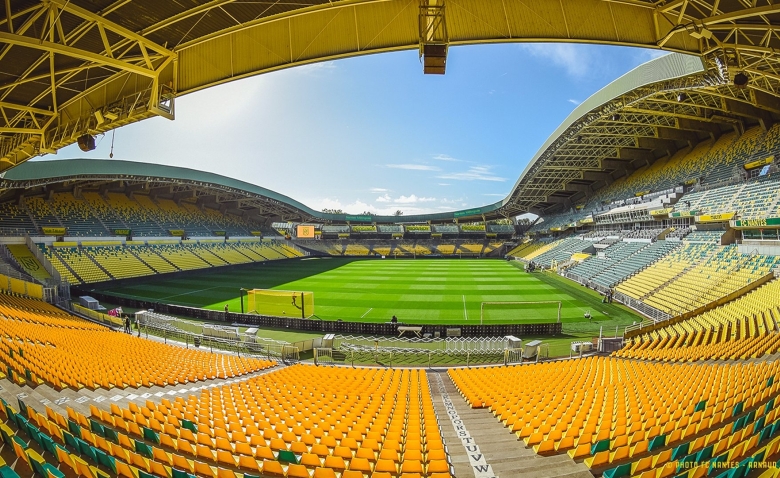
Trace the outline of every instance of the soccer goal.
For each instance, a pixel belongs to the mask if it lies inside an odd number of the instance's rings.
[[[314,299],[313,292],[303,291],[291,291],[264,289],[247,289],[248,309],[248,313],[256,313],[260,315],[284,317],[304,318],[308,318],[314,315]]]
[[[505,301],[497,302],[482,302],[480,310],[480,324],[487,323],[519,323],[523,322],[532,323],[548,323],[561,321],[561,313],[562,301]]]

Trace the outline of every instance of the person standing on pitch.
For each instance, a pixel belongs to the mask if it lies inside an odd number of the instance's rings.
[[[224,311],[224,321],[227,322],[228,322],[229,312],[229,305],[227,304],[225,304]]]
[[[131,325],[129,316],[125,315],[124,320],[125,333],[131,334]]]

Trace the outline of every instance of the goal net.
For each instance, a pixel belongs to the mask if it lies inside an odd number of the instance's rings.
[[[503,301],[501,302],[482,302],[480,313],[480,324],[501,323],[501,324],[514,323],[552,323],[561,321],[561,313],[562,301]]]
[[[314,313],[314,301],[313,292],[303,291],[291,291],[264,289],[247,289],[248,307],[248,313],[256,313],[260,315],[284,317],[305,318],[311,317]]]

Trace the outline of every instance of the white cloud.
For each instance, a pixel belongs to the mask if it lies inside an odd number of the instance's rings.
[[[313,75],[328,72],[336,69],[337,65],[335,61],[326,61],[322,62],[318,62],[300,66],[289,70],[292,72],[296,72],[304,74]]]
[[[440,179],[445,179],[465,181],[474,181],[472,180],[503,182],[507,180],[507,178],[497,176],[490,171],[491,168],[486,166],[472,166],[466,171],[460,172],[448,173],[437,176]]]
[[[391,190],[384,188],[380,188],[374,187],[370,189],[370,192],[375,193],[385,193],[390,191]]]
[[[638,63],[641,64],[653,59],[661,57],[669,54],[669,52],[655,49],[644,48],[642,49],[638,49],[637,58]]]
[[[411,204],[419,202],[433,202],[437,199],[433,197],[419,197],[413,194],[409,196],[404,196],[402,195],[398,198],[394,200],[395,203],[400,204]]]
[[[568,99],[567,101],[575,105],[576,106],[580,105],[582,102],[578,100],[574,99]]]
[[[484,193],[483,196],[500,197],[506,197],[507,195],[508,194],[496,193]]]
[[[423,171],[440,171],[441,169],[437,167],[428,165],[418,164],[410,164],[387,164],[386,167],[394,169],[412,170]]]
[[[452,162],[463,162],[460,160],[452,157],[446,154],[438,154],[434,156],[433,155],[433,159],[441,161]]]
[[[452,184],[448,183],[438,183],[439,186],[449,186]]]
[[[471,205],[465,202],[466,198],[448,199],[444,198],[440,199],[432,197],[423,197],[412,194],[408,196],[402,195],[396,198],[392,198],[386,195],[381,196],[375,200],[373,205],[357,199],[347,204],[335,198],[322,198],[311,201],[310,205],[314,210],[331,209],[339,209],[348,214],[357,214],[367,211],[373,214],[391,216],[398,210],[402,210],[405,216],[445,211],[450,211]]]
[[[584,76],[588,73],[590,63],[589,58],[590,56],[585,48],[577,45],[564,43],[531,43],[519,45],[521,48],[536,57],[550,60],[553,64],[562,68],[571,76],[579,78]]]

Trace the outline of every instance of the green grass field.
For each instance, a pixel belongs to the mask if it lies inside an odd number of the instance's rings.
[[[224,271],[218,269],[199,272],[185,277],[150,277],[136,284],[119,286],[114,283],[96,285],[95,289],[118,296],[222,310],[227,302],[231,311],[240,311],[239,288],[267,288],[314,292],[315,315],[324,320],[387,322],[395,314],[401,322],[414,323],[478,324],[480,320],[480,306],[482,302],[530,301],[562,301],[561,317],[566,329],[582,333],[598,332],[599,324],[609,327],[629,324],[638,318],[633,312],[615,304],[601,304],[597,294],[556,276],[525,273],[514,263],[498,260],[447,259],[437,260],[364,260],[336,258],[273,262]],[[485,324],[524,322],[533,323],[549,322],[557,320],[557,304],[547,305],[494,308],[485,314]],[[586,310],[593,316],[591,322],[584,318]]]

